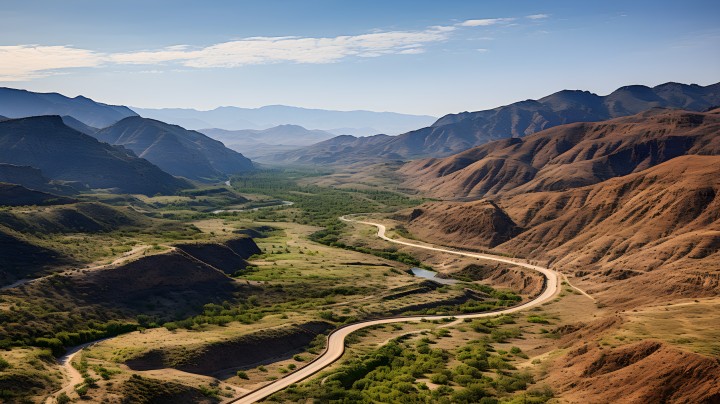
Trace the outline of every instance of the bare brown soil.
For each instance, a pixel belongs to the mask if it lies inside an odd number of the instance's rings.
[[[460,247],[495,246],[509,240],[518,234],[520,230],[510,217],[492,201],[482,200],[468,203],[436,202],[426,203],[408,212],[406,227],[411,233],[423,239],[431,238],[448,244]]]
[[[471,264],[460,270],[451,274],[453,278],[463,280],[480,281],[496,287],[504,287],[517,292],[523,295],[533,296],[539,294],[542,290],[544,285],[543,278],[537,274],[514,266],[502,264],[498,264],[479,263],[477,264]]]
[[[716,403],[720,401],[720,362],[716,359],[678,349],[660,341],[648,340],[617,347],[605,346],[597,343],[595,338],[604,327],[615,325],[602,320],[599,324],[583,326],[563,337],[565,341],[572,341],[569,353],[555,360],[547,376],[543,381],[551,385],[560,392],[564,400],[571,403],[605,403],[609,402],[646,403]]]
[[[241,237],[229,240],[224,243],[229,248],[236,254],[245,259],[246,259],[256,254],[260,254],[261,252],[260,248],[256,245],[253,239],[249,237]]]
[[[703,297],[716,295],[720,290],[720,198],[715,198],[720,191],[720,156],[682,156],[637,173],[608,180],[601,183],[560,192],[532,192],[500,199],[497,205],[509,219],[511,232],[520,229],[519,234],[493,248],[499,252],[512,253],[534,260],[546,261],[564,272],[575,275],[574,282],[598,297],[603,304],[626,308],[654,302],[671,297]],[[488,225],[486,203],[481,202],[435,202],[405,226],[423,239],[455,246],[491,247],[492,226]],[[421,221],[435,227],[428,232],[412,225]]]
[[[438,197],[480,199],[473,202],[432,202],[397,217],[412,234],[422,240],[466,248],[487,249],[545,263],[569,275],[570,281],[598,300],[592,318],[574,324],[570,307],[555,330],[540,335],[558,336],[533,350],[541,381],[551,386],[561,401],[573,403],[720,403],[720,363],[714,327],[719,315],[707,301],[720,295],[720,170],[720,108],[709,112],[655,111],[599,123],[565,125],[522,138],[499,141],[443,159],[430,159],[409,163],[401,171],[408,176],[405,184]],[[475,277],[497,276],[498,270],[468,267],[454,274]]]

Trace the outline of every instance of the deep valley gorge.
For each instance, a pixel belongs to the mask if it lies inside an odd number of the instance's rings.
[[[307,0],[292,2],[63,2],[11,0],[1,6],[0,83],[0,403],[207,404],[293,403],[508,404],[720,404],[720,92],[716,4],[702,0],[615,2],[330,2]]]

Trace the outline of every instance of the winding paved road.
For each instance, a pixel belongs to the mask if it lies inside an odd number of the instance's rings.
[[[251,392],[244,396],[228,402],[244,404],[254,403],[305,379],[311,376],[332,364],[343,355],[345,348],[345,340],[348,335],[363,328],[377,325],[404,322],[419,322],[424,319],[429,320],[447,319],[451,316],[410,316],[408,317],[395,317],[368,321],[351,324],[338,329],[331,333],[328,337],[327,347],[323,354],[304,367],[285,377]],[[544,303],[552,299],[560,289],[560,277],[558,273],[549,269],[506,258],[483,254],[473,253],[395,240],[385,236],[386,229],[384,225],[372,222],[354,220],[346,216],[339,218],[344,221],[374,226],[378,228],[377,236],[384,240],[398,244],[440,252],[507,263],[524,267],[540,272],[545,278],[545,287],[542,293],[533,299],[521,305],[498,311],[453,316],[452,317],[457,319],[456,323],[468,318],[476,318],[489,317],[521,311]]]

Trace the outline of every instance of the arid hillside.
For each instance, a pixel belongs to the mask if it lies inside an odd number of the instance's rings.
[[[479,246],[488,247],[494,247],[520,234],[520,229],[506,213],[492,201],[486,200],[481,200],[467,203],[459,202],[430,202],[413,209],[407,213],[408,217],[407,229],[413,234],[423,239],[430,238],[441,241],[446,244],[450,244],[467,248],[471,248]]]
[[[407,184],[441,197],[486,198],[470,202],[429,202],[410,212],[405,212],[407,230],[422,239],[465,248],[493,248],[499,252],[547,262],[564,272],[575,275],[584,287],[606,304],[622,307],[632,307],[673,297],[699,297],[716,295],[720,290],[720,170],[720,109],[705,113],[659,110],[604,122],[564,125],[525,138],[499,141],[444,159],[431,159],[409,163],[402,170],[408,177]]]
[[[468,197],[476,199],[481,197],[543,191],[558,191],[598,183],[614,177],[636,173],[676,157],[689,154],[720,155],[720,108],[704,113],[656,109],[636,115],[597,123],[581,123],[559,126],[522,138],[512,138],[490,143],[446,158],[418,160],[407,164],[399,171],[406,176],[405,185],[443,199]]]
[[[720,291],[720,109],[705,113],[659,110],[604,122],[565,125],[523,138],[498,141],[443,159],[430,159],[409,163],[400,171],[408,177],[405,184],[447,200],[431,202],[395,215],[410,235],[425,241],[468,249],[487,250],[539,262],[568,275],[571,282],[591,295],[595,311],[591,321],[566,323],[550,331],[557,337],[536,377],[551,386],[562,402],[575,403],[638,402],[713,403],[720,401],[717,335],[717,297]],[[487,271],[469,267],[451,275],[481,279]]]
[[[683,156],[647,170],[594,185],[561,192],[528,193],[502,200],[501,205],[516,223],[526,230],[498,248],[550,261],[556,266],[580,276],[590,277],[614,289],[607,293],[607,299],[619,303],[626,300],[659,299],[674,295],[683,296],[709,296],[720,292],[720,199],[716,198],[720,190],[720,156]]]
[[[556,391],[561,393],[563,403],[599,403],[616,402],[641,403],[716,403],[720,398],[720,385],[716,382],[720,376],[720,365],[715,359],[679,348],[673,344],[655,339],[644,339],[640,341],[617,340],[618,330],[632,323],[626,316],[612,316],[588,324],[580,323],[559,329],[560,337],[557,345],[567,353],[553,360],[542,382],[552,384]],[[619,346],[609,344],[606,340],[614,340]]]
[[[494,247],[497,251],[549,262],[556,268],[583,278],[591,292],[600,292],[604,302],[620,305],[639,304],[673,296],[682,297],[710,296],[720,292],[720,199],[716,197],[720,191],[720,156],[682,156],[643,171],[592,185],[559,192],[527,193],[498,199],[496,203],[484,200],[476,202],[434,202],[423,205],[408,217],[407,228],[425,240],[461,247],[487,248]],[[498,245],[493,240],[504,240]]]

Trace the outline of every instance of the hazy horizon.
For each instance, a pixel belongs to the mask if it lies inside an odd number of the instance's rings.
[[[536,99],[563,89],[587,90],[603,96],[626,84],[654,86],[668,81],[706,85],[718,82],[720,34],[716,21],[720,5],[701,0],[680,4],[669,2],[605,2],[598,4],[515,2],[411,2],[340,4],[327,1],[293,2],[286,1],[200,4],[171,2],[100,4],[89,1],[62,3],[46,1],[6,1],[0,7],[5,22],[0,29],[0,85],[42,92],[59,92],[68,96],[83,95],[101,102],[144,108],[187,108],[207,110],[222,106],[256,108],[268,105],[285,105],[311,109],[362,110],[436,116],[491,108],[526,99]]]

